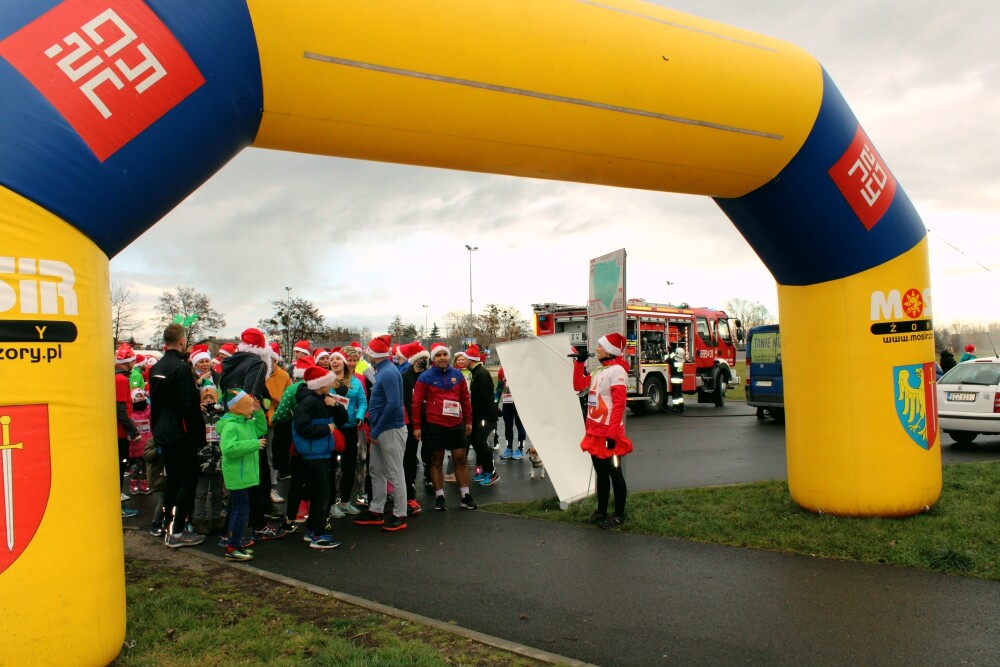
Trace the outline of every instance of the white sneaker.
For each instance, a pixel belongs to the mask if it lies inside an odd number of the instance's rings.
[[[276,490],[272,490],[270,495],[271,503],[282,503],[286,501],[282,498]]]
[[[331,505],[329,514],[330,518],[335,519],[340,519],[346,516],[345,512],[340,508],[338,504],[335,503]]]
[[[131,499],[131,496],[128,495],[123,492],[121,494],[121,501],[123,502]]]
[[[357,515],[361,513],[361,511],[350,503],[340,503],[336,506],[346,515]]]

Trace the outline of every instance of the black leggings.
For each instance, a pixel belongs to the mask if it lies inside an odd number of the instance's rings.
[[[610,492],[613,485],[615,500],[615,513],[621,516],[625,515],[627,492],[626,484],[621,467],[614,464],[615,459],[611,457],[607,458],[601,458],[591,455],[593,465],[596,475],[596,486],[598,503],[597,512],[603,514],[607,513]]]
[[[339,492],[334,495],[339,497],[340,502],[349,503],[353,500],[351,496],[355,481],[358,453],[358,429],[354,427],[340,427],[345,440],[345,449],[339,456],[340,479],[339,484]],[[331,472],[335,471],[337,465],[331,465]],[[337,455],[333,454],[334,460]]]

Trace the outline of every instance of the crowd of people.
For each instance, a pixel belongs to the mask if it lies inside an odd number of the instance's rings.
[[[130,494],[160,493],[149,531],[172,548],[198,545],[215,531],[227,560],[252,560],[254,543],[300,534],[312,549],[333,549],[340,545],[332,530],[338,518],[392,532],[406,529],[408,520],[422,512],[416,489],[418,469],[423,467],[423,484],[434,493],[434,511],[448,510],[444,482],[455,481],[461,509],[476,510],[472,485],[490,486],[500,481],[493,453],[499,448],[498,419],[503,416],[505,443],[500,459],[522,459],[526,436],[502,368],[496,384],[484,364],[485,354],[476,344],[454,354],[444,343],[433,343],[428,351],[420,342],[393,345],[389,336],[374,337],[364,349],[358,342],[331,349],[315,348],[306,340],[295,342],[287,366],[279,346],[254,327],[242,332],[239,344],[224,343],[213,355],[205,343],[189,347],[183,326],[174,323],[164,330],[162,357],[144,361],[125,343],[115,351],[120,472]],[[590,377],[578,362],[573,384],[577,391],[589,388],[590,408],[585,412],[588,434],[580,447],[592,456],[597,474],[598,511],[591,520],[611,528],[625,522],[625,485],[617,459],[632,450],[622,428],[625,400],[621,347],[605,336],[597,349],[602,365]],[[136,516],[125,503],[129,496],[122,490],[122,517]],[[608,491],[614,486],[615,512],[608,514]],[[287,480],[286,499],[278,493],[277,482]],[[470,470],[469,445],[475,452],[476,467]],[[454,469],[446,475],[446,454]]]

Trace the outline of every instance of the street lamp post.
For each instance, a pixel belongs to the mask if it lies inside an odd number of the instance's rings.
[[[672,305],[672,303],[670,299],[670,288],[674,283],[670,281],[666,281],[667,291],[667,305]]]
[[[469,344],[472,344],[474,336],[474,319],[473,310],[472,281],[472,252],[479,250],[478,246],[473,246],[466,244],[465,246],[469,253],[469,285],[470,319],[470,325]]]
[[[293,288],[285,286],[286,294],[285,327],[284,344],[285,342],[284,354],[291,354],[291,349],[292,345],[290,328],[291,324],[290,297],[290,292]]]
[[[424,310],[425,316],[425,326],[423,332],[423,337],[425,338],[425,342],[429,344],[428,327],[428,304],[423,304],[422,306]]]

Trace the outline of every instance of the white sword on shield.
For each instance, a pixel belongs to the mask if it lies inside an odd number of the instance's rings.
[[[13,475],[12,466],[12,449],[23,449],[23,443],[10,443],[9,427],[11,420],[10,416],[5,415],[0,418],[0,430],[2,430],[2,440],[0,440],[0,468],[2,472],[4,492],[4,508],[6,531],[6,542],[8,551],[13,551],[14,539],[14,513],[12,479]]]

